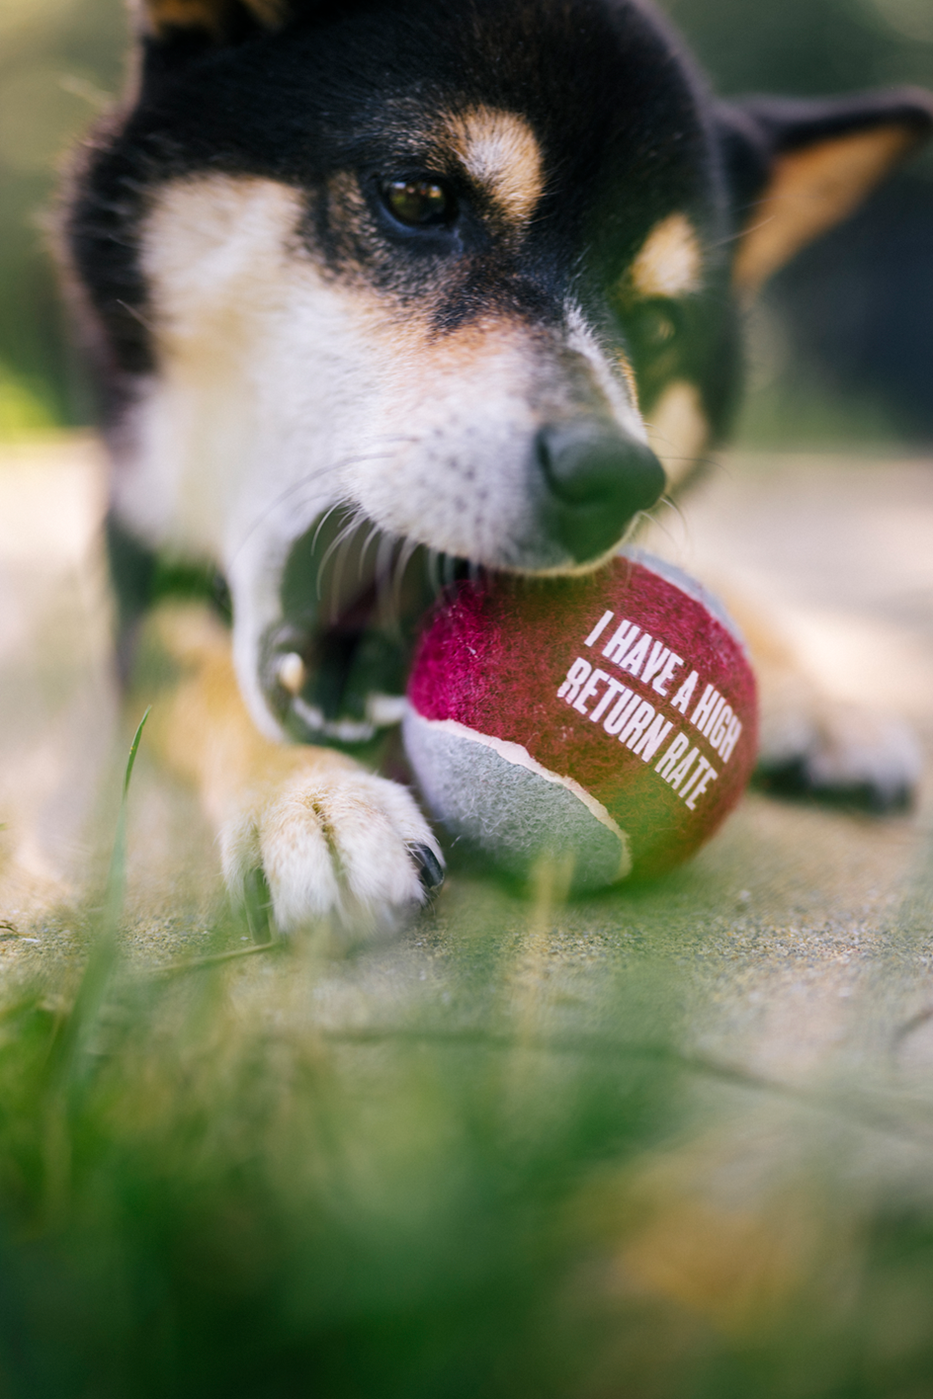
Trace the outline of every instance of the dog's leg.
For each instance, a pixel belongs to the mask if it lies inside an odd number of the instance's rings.
[[[896,717],[826,696],[798,658],[791,644],[772,620],[737,594],[727,592],[727,606],[745,635],[759,683],[761,726],[758,778],[761,785],[780,795],[806,796],[880,812],[900,810],[910,804],[921,774],[920,750],[907,724]]]
[[[291,930],[322,916],[335,915],[346,924],[371,928],[394,924],[405,910],[422,903],[441,881],[443,860],[438,844],[410,794],[401,785],[367,772],[347,756],[332,750],[272,742],[258,732],[244,705],[235,677],[228,635],[204,608],[163,609],[153,616],[152,625],[160,651],[170,658],[176,676],[153,709],[152,736],[160,755],[175,772],[196,783],[206,811],[218,832],[225,878],[232,895],[242,897],[252,873],[261,868],[270,889],[275,920],[282,930]]]

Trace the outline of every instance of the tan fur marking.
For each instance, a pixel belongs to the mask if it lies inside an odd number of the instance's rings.
[[[778,158],[770,185],[742,239],[733,274],[737,288],[748,295],[755,292],[769,277],[812,240],[848,216],[897,161],[916,142],[913,134],[897,125],[838,138]]]
[[[353,760],[331,750],[304,745],[295,747],[269,740],[260,734],[245,708],[233,668],[229,639],[222,627],[200,607],[165,607],[154,613],[150,628],[157,643],[181,671],[181,679],[153,710],[149,737],[157,752],[175,773],[196,785],[209,818],[219,824],[250,793],[275,786],[298,766],[318,766],[321,770],[356,769]]]
[[[456,154],[471,177],[487,190],[504,215],[513,223],[522,224],[529,219],[543,191],[543,175],[541,151],[536,138],[525,120],[511,112],[481,107],[450,117],[448,131]]]
[[[144,25],[148,32],[159,35],[171,28],[203,28],[216,37],[222,36],[231,8],[230,0],[143,0],[137,7],[143,12]],[[258,22],[272,28],[284,18],[285,8],[284,0],[243,0],[244,4]]]
[[[633,262],[630,271],[630,282],[635,292],[642,297],[674,297],[697,291],[701,285],[702,255],[696,232],[685,215],[676,212],[660,222],[651,232]]]
[[[664,466],[669,491],[680,485],[689,475],[706,448],[709,438],[709,425],[704,414],[699,393],[694,385],[682,379],[674,382],[666,389],[646,424],[650,446]]]
[[[628,388],[634,410],[638,411],[639,397],[637,380],[634,369],[630,361],[621,351],[616,358],[616,362]]]

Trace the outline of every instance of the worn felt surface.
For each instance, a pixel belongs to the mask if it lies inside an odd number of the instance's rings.
[[[527,880],[539,866],[558,860],[567,868],[574,892],[599,890],[631,874],[631,848],[626,834],[596,802],[587,803],[583,789],[543,767],[533,765],[521,745],[477,738],[476,732],[449,721],[429,721],[412,709],[406,715],[403,728],[405,747],[423,801],[442,826],[449,842],[462,843],[489,861],[490,866]]]

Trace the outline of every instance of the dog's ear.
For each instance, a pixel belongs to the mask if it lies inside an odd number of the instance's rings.
[[[151,43],[173,43],[179,40],[198,41],[219,44],[234,42],[257,30],[277,27],[287,19],[292,8],[291,0],[129,0],[141,35]]]
[[[735,284],[742,294],[751,294],[809,242],[846,217],[901,159],[933,132],[933,95],[914,89],[898,89],[842,99],[814,101],[752,97],[721,107],[720,118],[726,165],[743,228],[734,264]]]

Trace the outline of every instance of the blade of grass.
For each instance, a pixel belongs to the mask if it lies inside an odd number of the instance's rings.
[[[117,958],[117,934],[123,910],[126,876],[126,814],[131,778],[145,725],[152,706],[148,706],[137,727],[125,767],[119,811],[104,900],[102,919],[72,1007],[58,1019],[49,1049],[45,1079],[46,1103],[43,1151],[45,1175],[45,1212],[48,1219],[63,1210],[71,1173],[71,1119],[79,1108],[80,1093],[93,1069],[93,1056],[87,1053],[113,973]]]
[[[122,912],[125,892],[126,868],[126,816],[129,790],[136,759],[145,725],[151,711],[151,704],[146,709],[136,729],[129,752],[125,769],[113,849],[108,873],[104,906],[103,937],[114,938]]]
[[[284,950],[281,940],[271,940],[264,943],[258,943],[245,948],[168,963],[158,969],[157,977],[173,976],[189,972],[201,970],[265,953]]]

